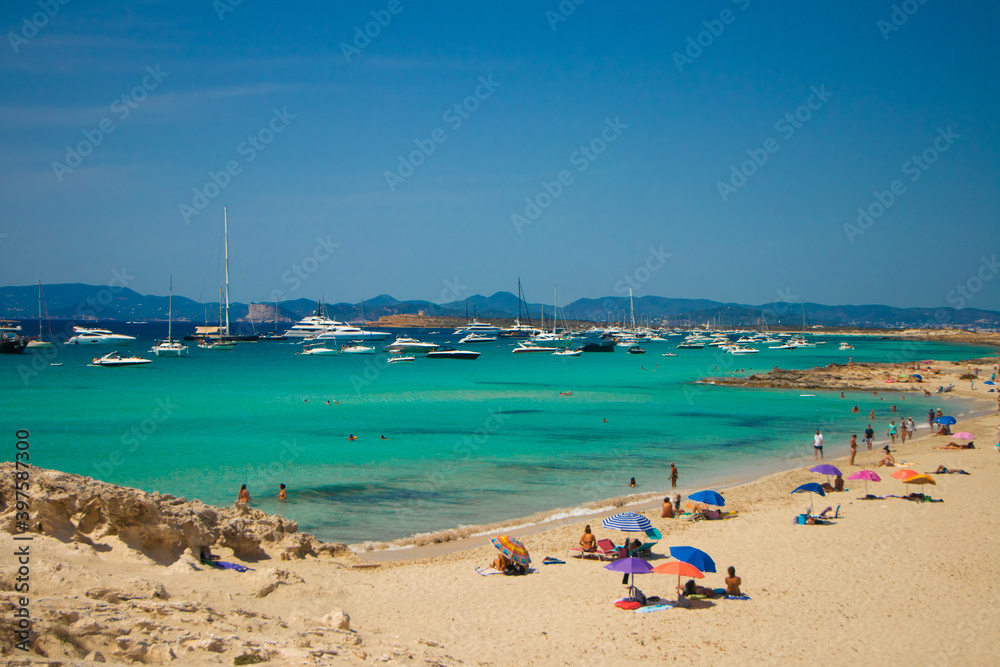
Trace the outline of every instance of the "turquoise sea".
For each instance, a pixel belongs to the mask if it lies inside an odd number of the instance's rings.
[[[841,400],[839,393],[736,389],[691,383],[699,377],[848,362],[972,358],[996,352],[991,348],[830,336],[814,349],[762,350],[759,355],[735,357],[714,349],[674,350],[680,339],[644,344],[646,355],[592,353],[569,359],[543,354],[512,355],[513,341],[461,346],[483,352],[477,361],[415,359],[415,363],[385,364],[386,355],[296,356],[296,341],[241,344],[229,352],[192,349],[187,358],[157,358],[148,351],[156,337],[165,335],[165,325],[106,323],[107,328],[141,337],[123,350],[155,359],[148,367],[114,368],[87,367],[91,359],[115,348],[64,346],[42,354],[0,355],[3,431],[9,435],[5,460],[13,460],[15,430],[29,429],[33,465],[87,475],[110,482],[228,506],[245,482],[258,508],[297,520],[302,528],[326,540],[354,543],[384,540],[519,517],[636,492],[653,492],[667,488],[670,461],[680,468],[679,487],[691,491],[728,480],[748,478],[774,469],[811,464],[814,429],[824,430],[828,456],[845,454],[850,433],[862,433],[874,408],[876,434],[883,434],[890,417],[910,416],[923,425],[929,406],[957,414],[968,409],[950,397],[856,392]],[[402,331],[396,333],[437,342],[458,341],[450,332]],[[288,484],[289,502],[275,499],[280,482]],[[840,340],[850,340],[854,351],[838,351]]]

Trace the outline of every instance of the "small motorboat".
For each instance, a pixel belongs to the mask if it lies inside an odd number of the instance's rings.
[[[461,344],[472,343],[493,342],[497,341],[497,337],[473,332],[463,337],[459,342]]]
[[[558,350],[552,353],[553,356],[574,357],[582,355],[582,350],[578,349],[570,349],[566,349]]]
[[[451,347],[443,347],[438,350],[426,353],[426,358],[449,359],[456,359],[473,360],[478,358],[481,353],[474,351],[458,350]]]
[[[627,348],[626,352],[630,354],[645,354],[646,350],[637,345],[633,345]]]
[[[235,342],[225,340],[204,338],[197,343],[197,347],[201,349],[222,351],[233,350],[235,347]]]
[[[679,356],[675,353],[664,353],[660,356],[669,357],[676,357]]]
[[[95,366],[115,367],[144,365],[151,363],[151,360],[136,356],[126,357],[122,357],[117,351],[106,354],[103,357],[95,358],[90,365]]]
[[[416,358],[413,356],[395,356],[387,358],[387,363],[390,363],[413,362]]]
[[[325,347],[322,343],[315,343],[305,347],[300,351],[295,354],[299,355],[318,356],[334,356],[338,354],[338,350]]]
[[[846,341],[840,343],[839,350],[852,350],[855,348],[851,345],[849,345]]]
[[[529,340],[519,341],[518,346],[512,349],[512,353],[533,353],[537,352],[552,353],[557,352],[560,348],[548,346],[541,346]]]
[[[374,354],[375,350],[374,346],[367,346],[357,342],[343,344],[340,349],[341,354]]]

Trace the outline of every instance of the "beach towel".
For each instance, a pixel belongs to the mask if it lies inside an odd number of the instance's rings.
[[[726,600],[750,600],[753,599],[746,595],[742,595],[736,596],[728,595],[723,598]]]
[[[671,609],[675,606],[673,604],[665,602],[660,602],[648,605],[634,610],[635,613],[648,613],[667,609]]]
[[[553,564],[565,564],[565,561],[560,560],[552,557],[545,557],[542,562],[546,565]]]
[[[221,569],[228,569],[243,573],[242,572],[254,569],[239,564],[222,561],[209,561],[201,560],[204,564]]]
[[[498,574],[502,575],[504,572],[491,567],[477,566],[475,569],[476,572],[482,576],[485,576]]]

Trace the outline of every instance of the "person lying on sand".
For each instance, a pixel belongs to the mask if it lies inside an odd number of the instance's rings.
[[[935,447],[935,449],[958,450],[970,449],[974,449],[974,443],[970,442],[967,444],[958,444],[954,442],[950,442],[946,445],[941,447]]]
[[[933,474],[963,474],[967,475],[971,473],[969,473],[963,469],[950,469],[940,464]]]
[[[687,581],[683,588],[681,589],[683,597],[689,597],[695,595],[710,598],[715,597],[715,592],[713,589],[698,585],[696,585],[693,579]]]

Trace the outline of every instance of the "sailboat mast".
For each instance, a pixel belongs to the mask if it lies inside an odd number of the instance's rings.
[[[168,342],[172,342],[172,273],[169,279],[168,306]]]
[[[553,318],[553,322],[552,333],[556,335],[557,321],[557,316],[558,312],[557,307],[557,285],[554,285],[554,301]]]
[[[630,287],[629,291],[630,295],[630,313],[631,325],[633,333],[635,332],[636,328],[634,316],[634,306],[633,301],[632,290]]]
[[[38,287],[39,285],[38,296],[38,308],[39,330],[39,340],[42,340],[42,336],[43,332],[41,318],[42,320],[42,289],[41,282],[39,279]]]
[[[225,266],[225,335],[229,336],[230,331],[229,314],[229,276],[228,253],[228,232],[227,207],[224,207],[224,244]]]

